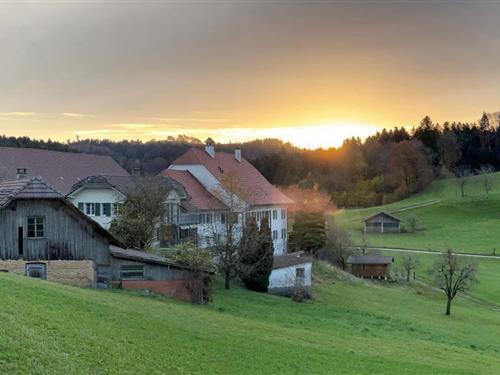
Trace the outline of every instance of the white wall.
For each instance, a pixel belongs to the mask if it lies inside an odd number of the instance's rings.
[[[286,206],[254,206],[249,212],[249,214],[267,211],[269,212],[269,215],[271,227],[271,235],[273,235],[273,231],[277,231],[278,236],[277,239],[273,239],[274,255],[281,255],[285,254],[287,249],[288,235],[288,219],[287,210]],[[282,230],[285,230],[285,236],[286,237],[282,238]],[[276,211],[277,214],[276,219],[274,218],[273,211]],[[284,218],[282,218],[282,209],[284,214]]]
[[[304,268],[305,270],[304,282],[303,286],[310,287],[312,284],[312,262],[308,262],[301,264],[292,266],[284,268],[274,269],[271,274],[269,280],[269,289],[282,288],[294,288],[296,281],[296,268]]]
[[[114,218],[113,216],[108,217],[103,215],[103,210],[102,203],[119,203],[123,201],[124,197],[122,194],[115,189],[111,188],[97,188],[85,187],[68,196],[69,200],[77,207],[79,202],[86,203],[97,203],[101,204],[100,212],[100,216],[91,216],[87,215],[106,229],[109,229],[111,222]]]

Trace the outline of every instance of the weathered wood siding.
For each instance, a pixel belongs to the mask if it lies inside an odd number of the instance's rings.
[[[93,226],[70,207],[59,201],[43,200],[19,200],[12,203],[7,207],[0,210],[0,259],[50,260],[93,260],[99,264],[110,264],[108,239],[96,232]],[[27,222],[28,217],[44,217],[44,238],[36,239],[27,238],[28,227]],[[18,227],[23,227],[24,237],[24,249],[22,257],[18,251]]]
[[[112,263],[112,280],[121,280],[120,270],[121,266],[138,265],[142,265],[144,268],[144,280],[171,280],[186,279],[192,277],[192,275],[189,271],[176,268],[165,265],[155,264],[125,259],[113,258]]]
[[[367,277],[384,278],[389,277],[389,271],[390,267],[386,264],[353,264],[351,267],[351,273],[358,277]]]
[[[379,214],[369,219],[365,220],[365,233],[396,233],[400,231],[400,222],[393,218],[384,214]]]

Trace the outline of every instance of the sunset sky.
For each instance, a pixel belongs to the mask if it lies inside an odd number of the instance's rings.
[[[387,2],[354,3],[340,2],[274,2],[109,3],[54,3],[4,4],[0,7],[0,133],[62,140],[88,137],[119,139],[161,139],[171,135],[184,134],[203,139],[209,136],[220,142],[276,137],[303,147],[337,146],[347,137],[368,135],[383,127],[415,125],[426,114],[436,121],[477,121],[483,111],[492,112],[500,109],[500,4],[487,3]]]

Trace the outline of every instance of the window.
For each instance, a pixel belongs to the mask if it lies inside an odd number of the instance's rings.
[[[178,222],[179,212],[179,205],[176,203],[172,203],[172,202],[166,204],[165,221],[167,223],[176,223]]]
[[[278,230],[273,230],[272,233],[272,238],[273,240],[277,240],[278,238]]]
[[[103,216],[111,217],[111,203],[103,203],[102,206],[103,212]]]
[[[299,278],[304,278],[305,276],[305,268],[296,268],[296,277]]]
[[[287,235],[287,230],[288,229],[285,228],[281,229],[281,237],[282,239],[286,239]]]
[[[221,224],[225,224],[226,222],[226,215],[225,213],[221,213],[220,216],[220,220]]]
[[[28,226],[27,237],[30,238],[43,238],[44,236],[44,218],[42,217],[29,217],[27,221],[27,228]]]
[[[120,268],[120,275],[121,279],[143,279],[144,277],[144,266],[142,265],[122,265]]]
[[[46,264],[42,263],[27,263],[25,267],[26,275],[26,276],[34,278],[45,279],[46,279]]]
[[[100,216],[101,214],[101,203],[86,202],[85,205],[85,211],[84,211],[87,216]],[[103,206],[105,205],[104,203]]]
[[[282,219],[286,219],[286,213],[285,209],[281,209],[281,217]]]
[[[112,216],[114,216],[114,217],[118,216],[119,208],[119,203],[113,203],[112,206]]]
[[[277,210],[273,210],[273,220],[277,220],[278,217]]]

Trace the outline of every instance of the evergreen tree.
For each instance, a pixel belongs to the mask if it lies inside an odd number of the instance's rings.
[[[248,289],[259,292],[267,292],[269,283],[269,278],[272,270],[274,249],[270,231],[269,222],[267,218],[262,219],[259,231],[254,217],[248,217],[240,244],[239,265],[238,269],[240,277],[243,282]]]
[[[326,237],[325,232],[325,220],[324,213],[320,212],[298,212],[295,216],[295,220],[292,233],[291,233],[289,241],[290,248],[293,251],[305,251],[314,256],[319,250],[325,246]]]

